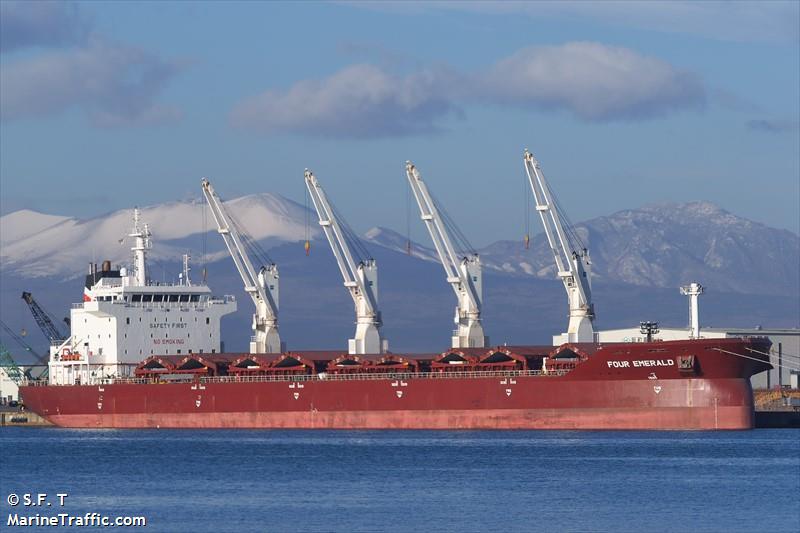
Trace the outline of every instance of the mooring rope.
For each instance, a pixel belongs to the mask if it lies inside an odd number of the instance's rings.
[[[768,361],[764,361],[764,360],[748,356],[719,348],[712,348],[712,349],[740,357],[763,363],[771,363]],[[779,367],[784,368],[791,370],[800,370],[800,369],[784,365],[774,365]]]
[[[749,348],[745,348],[749,351],[763,355],[767,355],[768,356],[772,355],[777,356],[782,358],[787,357],[791,359],[796,358],[800,359],[800,356],[797,356],[783,352],[779,352],[771,349],[769,353]],[[789,361],[793,363],[795,361]]]

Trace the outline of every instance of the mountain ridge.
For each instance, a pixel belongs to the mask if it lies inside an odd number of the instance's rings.
[[[708,201],[661,203],[623,210],[574,224],[574,231],[589,248],[593,262],[593,278],[638,286],[673,287],[695,280],[721,290],[745,293],[783,294],[800,291],[800,237],[788,230],[778,229],[737,216]],[[119,244],[129,231],[132,210],[119,210],[85,220],[22,210],[1,217],[0,264],[4,270],[28,277],[74,277],[80,275],[86,261],[108,259],[117,264],[126,263],[129,255],[128,246]],[[170,201],[141,208],[142,220],[149,223],[154,234],[155,246],[150,253],[153,260],[174,261],[189,250],[205,252],[203,262],[224,260],[228,256],[221,239],[208,235],[217,231],[203,201]],[[321,236],[316,223],[306,225],[307,221],[315,221],[317,216],[298,203],[276,194],[261,193],[235,198],[225,203],[254,240],[264,248]],[[534,234],[527,250],[521,241],[499,240],[479,249],[486,271],[505,275],[555,279],[555,264],[543,233]],[[376,245],[430,262],[438,261],[435,250],[388,228],[375,226],[361,238],[370,246]]]

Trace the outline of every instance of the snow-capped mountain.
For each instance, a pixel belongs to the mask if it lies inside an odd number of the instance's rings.
[[[575,231],[591,251],[593,280],[669,288],[694,280],[721,291],[775,294],[797,293],[800,288],[800,237],[790,231],[771,228],[734,215],[706,201],[681,204],[663,204],[622,211],[576,224]],[[25,277],[51,277],[70,278],[79,275],[88,261],[108,259],[117,264],[128,263],[129,244],[124,240],[131,225],[132,210],[121,210],[87,220],[55,216],[24,210],[0,217],[0,261],[3,271],[17,273]],[[150,225],[156,245],[149,256],[156,261],[178,261],[184,252],[205,250],[207,263],[228,258],[221,239],[214,235],[216,227],[203,201],[168,203],[142,208],[142,219]],[[315,221],[317,216],[299,204],[277,195],[265,193],[237,198],[226,203],[243,228],[265,248],[306,239],[306,220]],[[528,276],[551,280],[555,278],[555,266],[544,235],[540,233],[532,237],[530,249],[525,249],[521,241],[499,241],[479,250],[486,269],[501,274]],[[376,226],[364,235],[365,242],[431,262],[438,262],[436,252],[428,245],[408,241],[406,237],[390,229]],[[320,236],[317,224],[310,224],[310,237]]]
[[[382,227],[374,227],[367,231],[364,236],[364,240],[370,243],[376,244],[393,251],[404,253],[423,260],[434,262],[438,262],[439,260],[435,250],[410,240],[396,231]]]
[[[797,294],[800,287],[800,237],[790,231],[775,229],[734,215],[710,203],[694,202],[682,204],[663,204],[622,211],[577,224],[575,230],[591,252],[593,278],[641,286],[675,287],[695,279],[716,290],[746,293]],[[490,269],[551,279],[555,277],[555,266],[544,235],[538,234],[532,238],[530,250],[525,250],[521,242],[500,241],[480,250],[484,264]]]
[[[124,209],[86,220],[48,215],[28,210],[18,211],[0,218],[0,263],[4,271],[22,274],[26,277],[73,277],[84,271],[83,265],[91,261],[109,260],[114,264],[128,263],[130,243],[126,237],[132,226],[132,209]],[[196,253],[203,248],[203,235],[216,230],[216,225],[205,203],[198,201],[173,202],[141,208],[141,219],[150,226],[156,244],[149,255],[154,260],[176,260],[190,248]],[[226,202],[230,212],[253,239],[270,244],[304,239],[305,233],[305,207],[278,195],[264,193],[245,196]],[[227,256],[221,238],[207,238],[207,260],[214,261]]]

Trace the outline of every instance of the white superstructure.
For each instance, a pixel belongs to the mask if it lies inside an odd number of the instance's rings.
[[[134,209],[134,225],[129,237],[133,239],[132,253],[133,272],[123,267],[113,271],[109,262],[105,261],[99,271],[93,263],[86,278],[83,302],[73,304],[70,315],[71,321],[70,337],[63,343],[51,348],[49,367],[50,384],[91,383],[104,378],[131,376],[137,364],[150,355],[176,355],[196,353],[216,353],[221,351],[220,326],[221,317],[237,310],[234,296],[214,297],[207,285],[193,284],[189,276],[188,257],[184,261],[184,267],[177,284],[153,283],[148,279],[146,255],[151,246],[151,234],[147,225],[140,222],[138,209]]]

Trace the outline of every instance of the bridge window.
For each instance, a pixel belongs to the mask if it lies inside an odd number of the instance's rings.
[[[146,294],[142,295],[142,301],[145,302],[152,302],[153,299],[153,295],[151,294]]]
[[[169,302],[178,302],[179,300],[179,295],[169,295]]]
[[[180,302],[188,302],[189,300],[189,295],[187,294],[183,294],[185,295],[180,295]]]
[[[190,301],[193,302],[198,302],[199,300],[199,295],[193,294],[192,296],[191,294]]]
[[[132,302],[141,302],[142,300],[142,295],[140,294],[133,294],[132,297]]]

